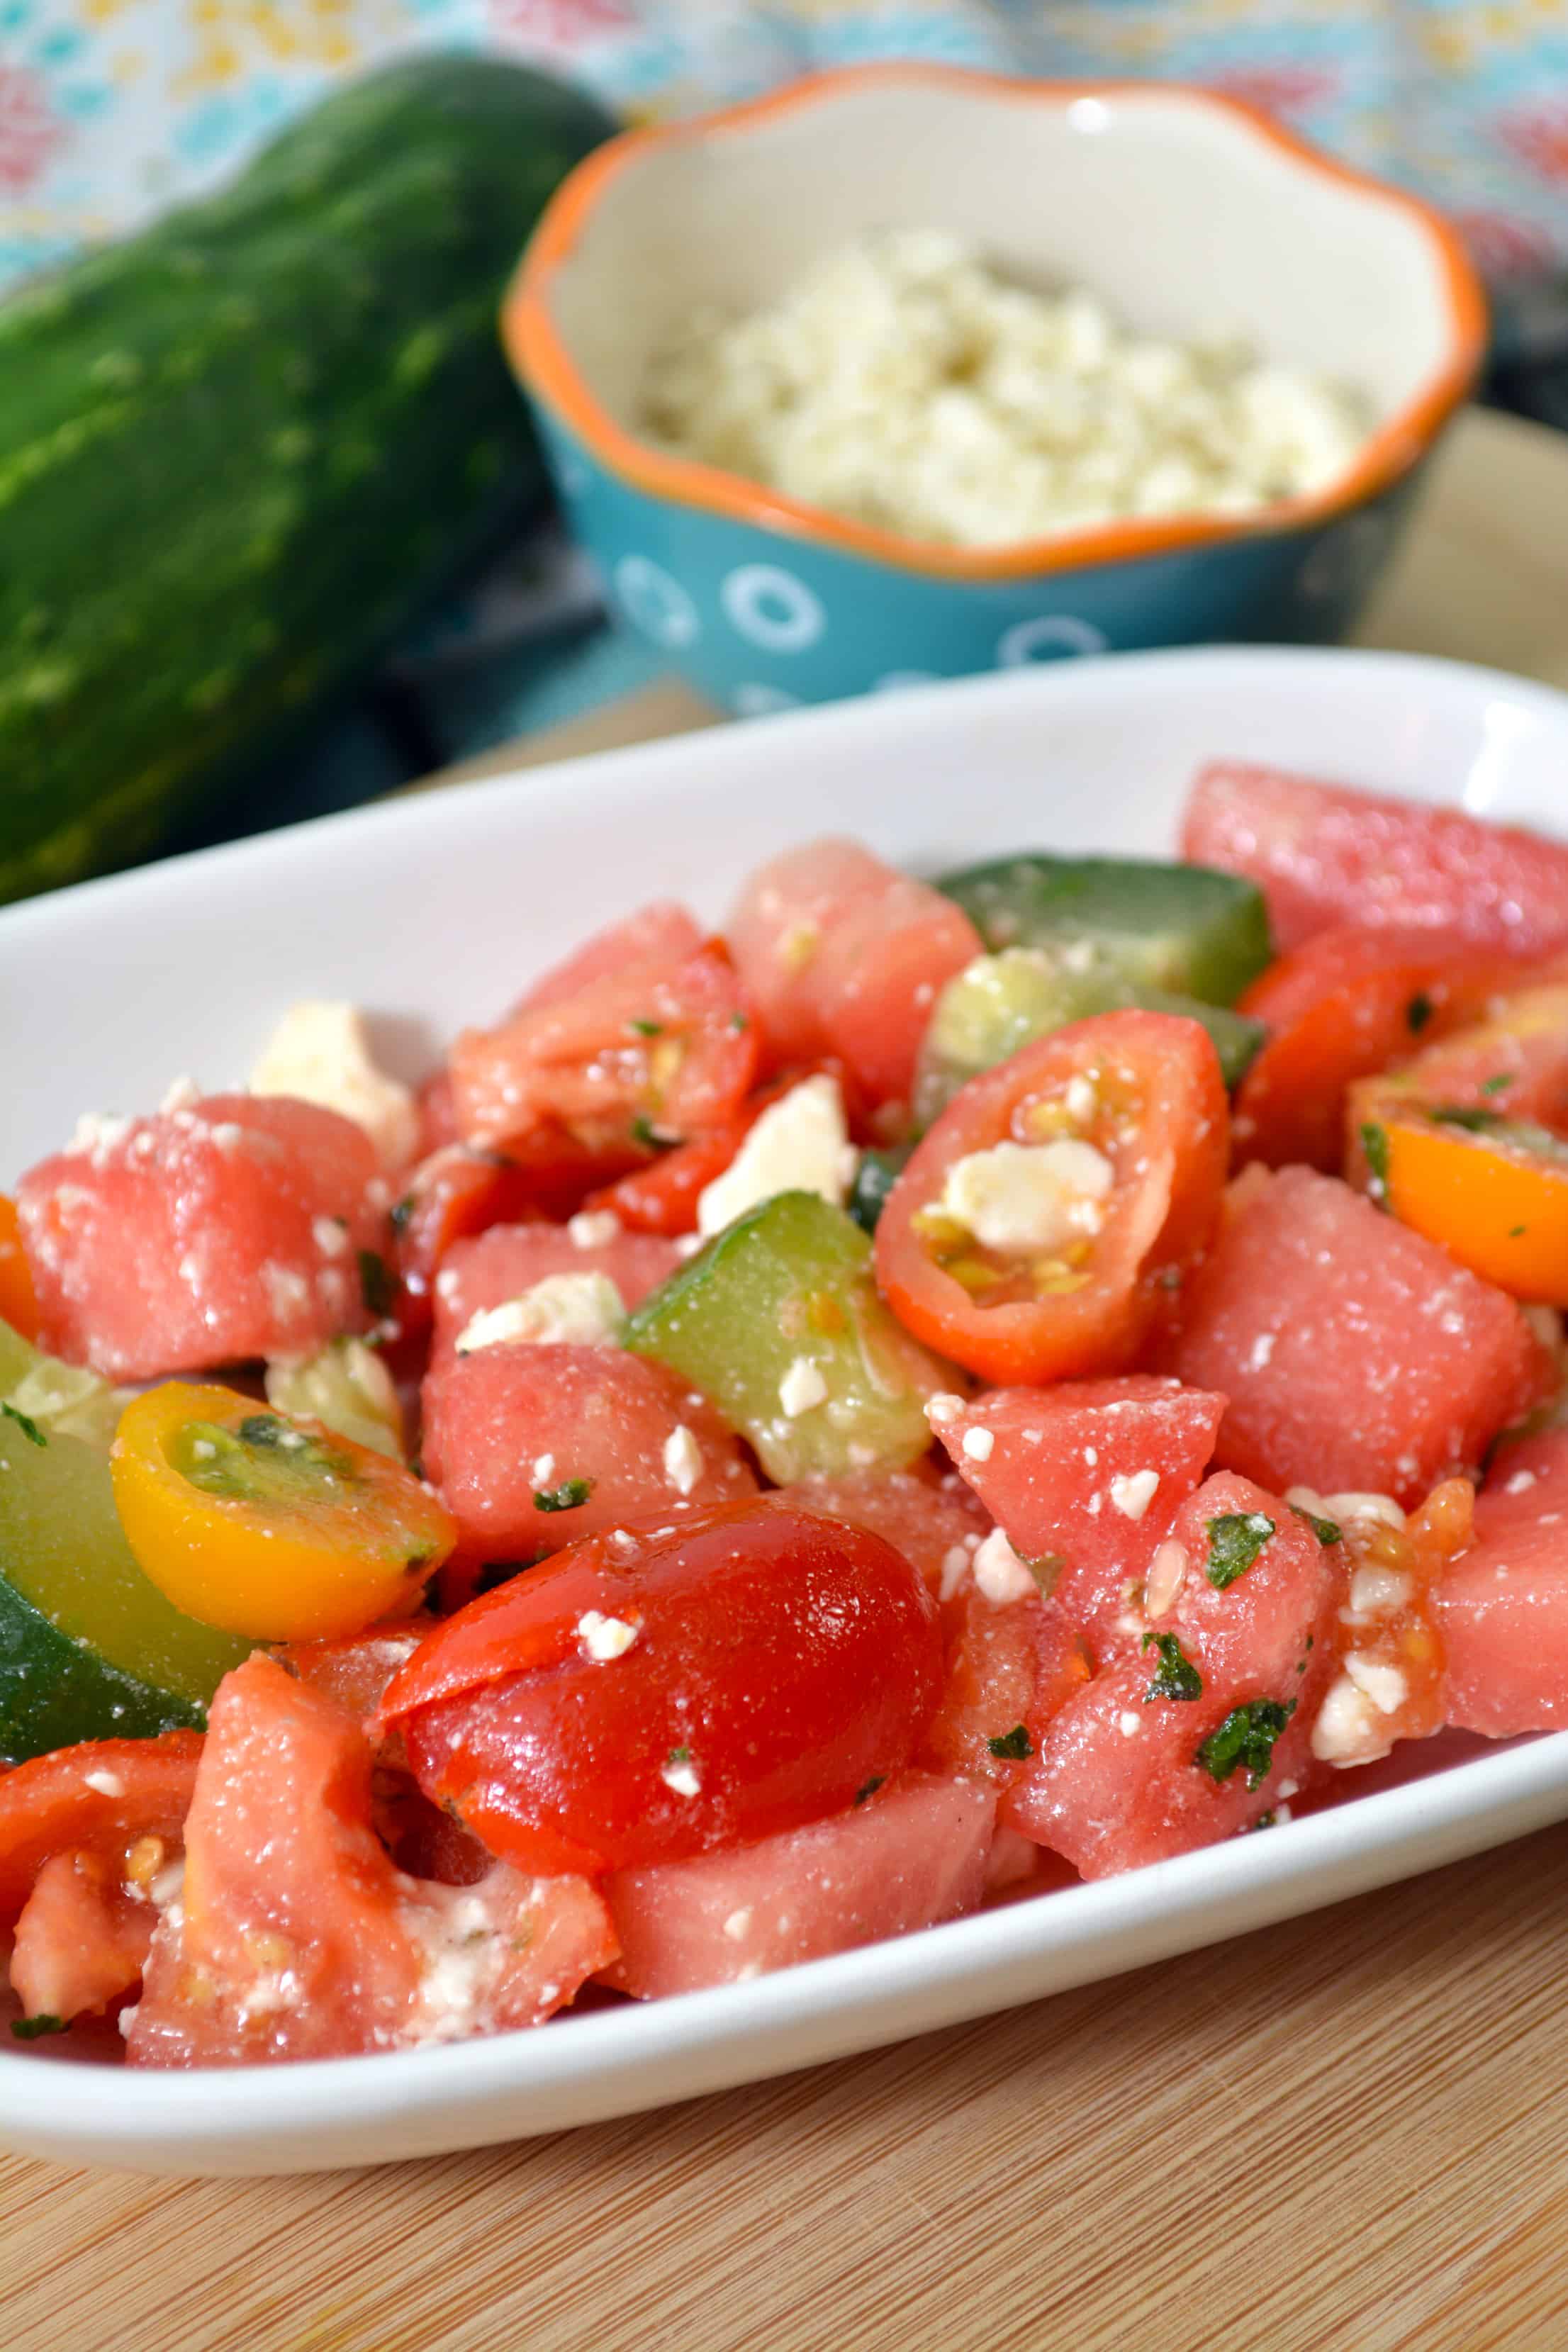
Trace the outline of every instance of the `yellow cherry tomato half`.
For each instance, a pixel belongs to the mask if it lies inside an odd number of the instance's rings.
[[[1452,1122],[1476,1113],[1452,1113],[1446,1126],[1440,1110],[1424,1121],[1394,1115],[1381,1120],[1385,1203],[1396,1218],[1447,1249],[1462,1265],[1522,1300],[1568,1307],[1568,1146],[1537,1129],[1501,1123],[1474,1130]]]
[[[209,1624],[262,1642],[347,1635],[411,1604],[458,1542],[458,1527],[441,1503],[400,1465],[304,1417],[284,1415],[219,1386],[172,1381],[133,1398],[121,1417],[110,1455],[115,1500],[126,1538],[143,1572],[176,1607]]]

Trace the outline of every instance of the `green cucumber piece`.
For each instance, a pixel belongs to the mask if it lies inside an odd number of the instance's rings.
[[[248,1655],[255,1644],[196,1622],[174,1608],[146,1578],[130,1550],[116,1514],[107,1451],[79,1438],[48,1431],[37,1445],[17,1421],[0,1415],[0,1756],[12,1761],[88,1738],[149,1736],[168,1728],[202,1727],[206,1704],[224,1675]]]
[[[931,1393],[962,1385],[961,1379],[901,1328],[876,1291],[869,1239],[849,1215],[816,1194],[792,1191],[773,1197],[740,1217],[639,1306],[627,1323],[625,1345],[666,1364],[706,1394],[733,1427],[751,1442],[769,1476],[781,1484],[869,1466],[905,1467],[924,1454],[931,1442],[923,1404]],[[820,1402],[790,1412],[791,1390],[808,1392],[815,1382],[801,1366],[812,1367],[827,1391]]]
[[[563,176],[617,126],[589,96],[511,60],[449,54],[410,57],[331,92],[222,188],[23,289],[0,308],[0,504],[5,555],[0,572],[1,898],[18,897],[148,853],[200,810],[229,807],[271,759],[546,493],[542,457],[496,328],[505,286],[542,208]]]
[[[852,1219],[865,1233],[873,1234],[888,1198],[913,1148],[906,1146],[892,1150],[868,1150],[861,1153],[846,1205]]]
[[[1128,1008],[1162,1012],[1198,1021],[1214,1042],[1227,1088],[1237,1085],[1264,1043],[1265,1024],[1203,1000],[1131,982],[1110,959],[1100,956],[1064,964],[1060,950],[1017,948],[977,959],[948,982],[938,998],[922,1045],[913,1095],[917,1126],[926,1128],[970,1079],[1055,1029],[1090,1015]]]
[[[1272,958],[1265,899],[1254,883],[1214,870],[1169,863],[1029,854],[978,865],[942,877],[935,886],[963,908],[992,953],[1012,947],[1064,947],[1081,942],[1110,960],[1131,985],[1163,989],[1222,1005],[1231,1005]]]

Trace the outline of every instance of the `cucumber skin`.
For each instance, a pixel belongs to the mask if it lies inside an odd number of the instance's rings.
[[[90,1649],[64,1634],[0,1577],[0,1759],[12,1763],[90,1738],[150,1737],[174,1728],[205,1729],[205,1710],[172,1693],[159,1691],[100,1660]]]
[[[334,94],[264,151],[230,187],[24,291],[0,310],[0,899],[14,898],[148,854],[185,814],[228,793],[340,688],[544,488],[542,464],[495,327],[504,284],[543,204],[570,167],[617,127],[590,100],[522,67],[478,57],[405,60]]]

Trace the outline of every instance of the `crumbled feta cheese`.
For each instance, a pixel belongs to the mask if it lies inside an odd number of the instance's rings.
[[[637,1640],[637,1627],[617,1617],[590,1609],[578,1622],[575,1631],[591,1658],[597,1662],[610,1662],[623,1655]]]
[[[574,1247],[584,1250],[607,1246],[618,1237],[622,1230],[621,1222],[612,1210],[578,1212],[566,1222],[568,1237]]]
[[[964,1399],[952,1392],[939,1391],[929,1398],[925,1406],[925,1413],[929,1423],[934,1428],[939,1428],[950,1422],[963,1409]]]
[[[1516,1495],[1531,1490],[1538,1481],[1534,1472],[1527,1468],[1516,1472],[1504,1483],[1503,1493],[1510,1495]]]
[[[994,1433],[988,1427],[977,1425],[969,1428],[963,1433],[961,1449],[965,1458],[985,1463],[991,1456],[994,1447]]]
[[[159,1105],[160,1113],[167,1115],[192,1108],[200,1099],[199,1090],[190,1076],[182,1075],[173,1081]]]
[[[1098,1093],[1093,1082],[1087,1074],[1079,1071],[1070,1078],[1065,1090],[1064,1102],[1069,1117],[1079,1125],[1087,1125],[1095,1118],[1099,1106]]]
[[[1035,1578],[1026,1563],[1017,1554],[999,1527],[984,1538],[973,1554],[974,1580],[981,1592],[992,1602],[1001,1605],[1029,1597],[1038,1591]]]
[[[1123,1737],[1131,1738],[1139,1736],[1142,1727],[1142,1720],[1135,1711],[1128,1709],[1121,1712],[1118,1718],[1119,1727]]]
[[[600,1271],[547,1276],[519,1297],[475,1313],[456,1341],[456,1353],[463,1356],[493,1345],[516,1343],[595,1346],[613,1341],[625,1319],[625,1305],[615,1284]]]
[[[699,1771],[688,1756],[673,1757],[660,1769],[660,1779],[676,1794],[689,1799],[700,1793],[702,1784]]]
[[[1251,1371],[1260,1371],[1267,1368],[1272,1357],[1277,1341],[1277,1335],[1267,1331],[1258,1335],[1254,1341],[1247,1361],[1246,1369]]]
[[[805,1357],[796,1357],[791,1361],[779,1383],[779,1399],[782,1411],[787,1418],[796,1418],[822,1404],[829,1395],[828,1385],[819,1367]]]
[[[693,312],[654,353],[640,387],[638,424],[658,443],[820,508],[916,539],[982,547],[1101,524],[1120,516],[1238,512],[1321,488],[1346,470],[1371,424],[1359,394],[1325,378],[1265,360],[1238,341],[1137,339],[1084,289],[1047,293],[1005,278],[973,246],[948,231],[899,226],[866,236],[827,252],[767,307],[736,317],[710,305]]]
[[[1400,1532],[1406,1524],[1405,1514],[1396,1501],[1387,1495],[1352,1491],[1323,1495],[1305,1486],[1293,1486],[1287,1490],[1284,1499],[1297,1508],[1338,1524],[1349,1520],[1378,1521]]]
[[[262,1097],[293,1097],[335,1111],[362,1127],[371,1138],[384,1168],[400,1169],[415,1156],[419,1139],[418,1114],[412,1090],[380,1070],[373,1060],[363,1014],[351,1003],[304,1000],[293,1005],[279,1023],[249,1076],[249,1091]]]
[[[671,1432],[663,1448],[663,1466],[666,1482],[683,1496],[690,1494],[702,1475],[704,1464],[700,1446],[689,1427],[681,1423]]]
[[[1113,1476],[1110,1488],[1110,1500],[1115,1509],[1131,1520],[1139,1521],[1144,1517],[1160,1484],[1159,1473],[1146,1469],[1133,1474]]]
[[[1408,1686],[1405,1674],[1397,1667],[1361,1653],[1352,1652],[1343,1658],[1343,1667],[1353,1685],[1384,1715],[1395,1714],[1407,1697]]]
[[[751,1927],[752,1913],[750,1906],[733,1910],[724,1920],[721,1933],[730,1940],[737,1942],[743,1941]]]
[[[1377,1709],[1346,1673],[1341,1673],[1331,1685],[1313,1726],[1310,1745],[1315,1759],[1339,1767],[1370,1761],[1386,1752],[1391,1742],[1378,1723]]]
[[[849,1143],[841,1089],[836,1077],[822,1073],[801,1082],[763,1112],[749,1130],[730,1166],[704,1189],[698,1201],[698,1225],[700,1235],[714,1234],[748,1210],[784,1191],[809,1191],[842,1207],[854,1177],[857,1155]]]
[[[942,1561],[939,1582],[939,1599],[945,1602],[952,1598],[963,1583],[971,1568],[973,1554],[971,1549],[962,1543],[948,1548]]]
[[[1005,1253],[1055,1252],[1098,1233],[1103,1221],[1103,1203],[1115,1183],[1111,1161],[1086,1141],[1062,1137],[1043,1145],[1024,1145],[1009,1140],[960,1159],[949,1169],[941,1202],[941,1212],[971,1232],[984,1247]]]
[[[546,1453],[536,1458],[532,1469],[533,1479],[540,1485],[545,1485],[553,1477],[555,1469],[555,1458],[552,1453]]]
[[[84,1152],[89,1155],[95,1166],[101,1168],[109,1157],[129,1132],[132,1124],[129,1118],[87,1111],[79,1116],[68,1147],[70,1153]]]
[[[324,1257],[334,1258],[341,1256],[346,1252],[349,1244],[348,1226],[343,1219],[327,1215],[317,1215],[312,1222],[312,1235],[317,1248]]]
[[[310,1290],[305,1278],[295,1270],[267,1260],[260,1269],[272,1313],[283,1321],[304,1309],[309,1303]],[[184,1275],[185,1279],[195,1279],[194,1275]]]
[[[82,1777],[86,1787],[110,1799],[120,1799],[125,1794],[124,1782],[119,1775],[108,1769],[98,1769],[85,1772]]]
[[[1357,1570],[1351,1580],[1349,1597],[1351,1610],[1361,1617],[1390,1614],[1403,1607],[1412,1597],[1413,1580],[1403,1572],[1378,1566],[1363,1566]]]

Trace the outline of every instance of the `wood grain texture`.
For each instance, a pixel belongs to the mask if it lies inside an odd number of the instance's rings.
[[[0,2308],[5,2352],[1192,2352],[1231,2344],[1283,2352],[1557,2352],[1568,2344],[1568,2184],[1561,2160],[1568,1832],[1560,1828],[1407,1885],[998,2018],[760,2086],[550,2139],[384,2170],[272,2181],[169,2184],[0,2159]],[[1464,420],[1363,640],[1492,661],[1568,685],[1568,453],[1541,430],[1483,415]],[[575,748],[626,738],[629,705],[600,727],[575,723]]]

